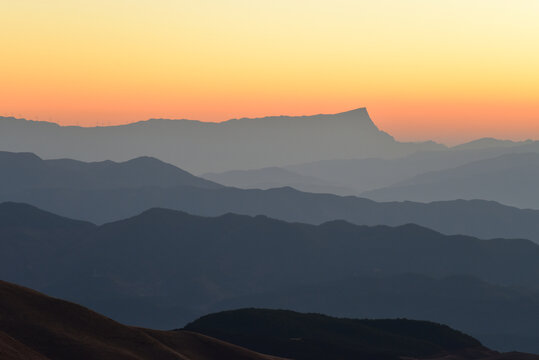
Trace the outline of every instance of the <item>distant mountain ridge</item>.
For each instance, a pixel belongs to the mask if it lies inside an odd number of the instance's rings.
[[[531,139],[520,141],[503,140],[492,138],[486,137],[488,138],[482,138],[465,143],[457,145],[452,147],[452,149],[479,149],[499,147],[513,147],[517,146],[530,145],[537,142]]]
[[[68,157],[85,161],[94,161],[108,159],[123,161],[140,156],[152,156],[181,167],[193,173],[199,173],[277,166],[334,158],[397,157],[420,150],[441,149],[446,147],[432,142],[418,143],[402,143],[377,128],[364,107],[354,110],[332,115],[296,116],[284,116],[231,120],[219,123],[210,123],[187,120],[169,120],[157,119],[120,126],[85,128],[70,126],[65,127],[50,123],[10,118],[0,118],[0,151],[28,151],[37,153],[46,158],[61,158]]]
[[[428,172],[445,170],[473,162],[510,154],[539,153],[539,142],[535,141],[514,142],[491,139],[481,139],[475,142],[443,150],[422,151],[395,159],[379,158],[321,160],[307,163],[290,165],[278,168],[260,168],[256,169],[205,174],[201,176],[231,186],[243,188],[261,188],[290,186],[303,191],[322,193],[331,193],[339,195],[357,195],[367,191],[375,190],[397,184]]]
[[[364,192],[362,196],[380,201],[419,201],[423,202],[438,201],[453,199],[483,199],[496,201],[504,204],[521,208],[539,209],[539,194],[537,190],[539,182],[539,153],[531,152],[529,153],[511,153],[492,158],[475,161],[453,168],[425,173],[385,188]]]

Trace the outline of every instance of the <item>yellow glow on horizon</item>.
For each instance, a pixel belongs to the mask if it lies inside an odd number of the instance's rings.
[[[52,0],[19,0],[0,3],[0,12],[4,15],[0,41],[3,50],[0,56],[0,115],[17,115],[68,124],[127,123],[152,117],[185,118],[218,121],[233,117],[291,114],[332,113],[366,105],[378,126],[399,138],[408,139],[432,138],[447,141],[492,135],[508,138],[539,138],[539,21],[539,1],[533,0],[389,0],[367,1],[341,0],[274,0],[270,2],[238,0],[123,0]]]

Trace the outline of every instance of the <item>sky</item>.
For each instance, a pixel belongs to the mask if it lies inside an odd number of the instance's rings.
[[[400,140],[435,140],[447,143],[457,143],[484,136],[513,139],[539,138],[539,0],[269,0],[0,0],[2,18],[0,66],[0,115],[56,122],[65,125],[89,126],[122,124],[152,118],[186,118],[207,121],[222,121],[232,118],[277,115],[306,115],[338,112],[366,106],[377,125]]]

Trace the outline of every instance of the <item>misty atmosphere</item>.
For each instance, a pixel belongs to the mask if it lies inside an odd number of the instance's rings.
[[[136,143],[119,145],[129,128],[98,129],[67,128],[23,120],[7,119],[10,129],[20,128],[19,139],[40,137],[42,145],[28,143],[27,147],[51,154],[47,144],[66,149],[61,159],[30,152],[17,152],[22,145],[2,141],[0,192],[0,270],[3,280],[37,290],[51,296],[80,304],[127,325],[164,330],[180,328],[208,314],[245,308],[282,309],[354,319],[413,319],[447,325],[473,337],[472,348],[539,353],[539,201],[533,197],[539,174],[539,146],[534,142],[477,141],[452,147],[433,144],[401,144],[377,130],[361,136],[391,139],[387,146],[365,140],[368,158],[331,159],[333,152],[324,153],[319,161],[291,164],[266,155],[269,167],[248,170],[258,145],[241,145],[252,157],[238,170],[196,175],[152,155],[119,160],[121,152],[131,149],[137,156]],[[237,338],[192,324],[186,327],[267,354],[312,359],[312,346],[278,345],[261,339]],[[77,131],[84,132],[85,143],[116,142],[119,151],[108,160],[78,160],[65,157],[77,150]],[[179,152],[175,162],[198,163],[202,169],[208,166],[196,151]],[[326,334],[320,341],[312,334],[311,342],[337,341],[327,345],[335,351],[351,340]],[[298,117],[313,134],[328,127],[315,117]],[[286,123],[264,126],[275,119],[253,119],[254,129],[282,126],[285,134]],[[350,358],[375,351],[362,345],[343,357]],[[352,117],[339,130],[350,134],[358,131]],[[403,150],[400,157],[391,151],[395,147],[416,148],[412,155]],[[322,116],[326,123],[342,120],[342,114]],[[362,125],[366,112],[352,112]],[[191,134],[192,145],[203,141],[205,135],[198,139]],[[259,314],[274,322],[271,311]],[[172,124],[165,136],[175,138]],[[228,132],[224,126],[214,131],[223,131],[225,139]],[[151,121],[145,131],[154,134]],[[231,153],[231,164],[240,161]],[[404,351],[391,347],[396,355]],[[342,148],[355,147],[342,142]],[[241,316],[259,316],[248,312]]]
[[[0,360],[539,360],[539,47],[539,2],[490,0],[428,1],[424,0],[214,1],[124,1],[22,0],[0,3],[3,16],[0,101]]]

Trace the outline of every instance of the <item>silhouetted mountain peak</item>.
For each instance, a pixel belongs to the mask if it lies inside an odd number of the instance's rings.
[[[371,123],[374,125],[374,123],[371,118],[368,112],[366,107],[361,107],[351,110],[342,112],[335,114],[336,116],[348,118],[353,119],[357,121],[362,120],[360,121]]]

